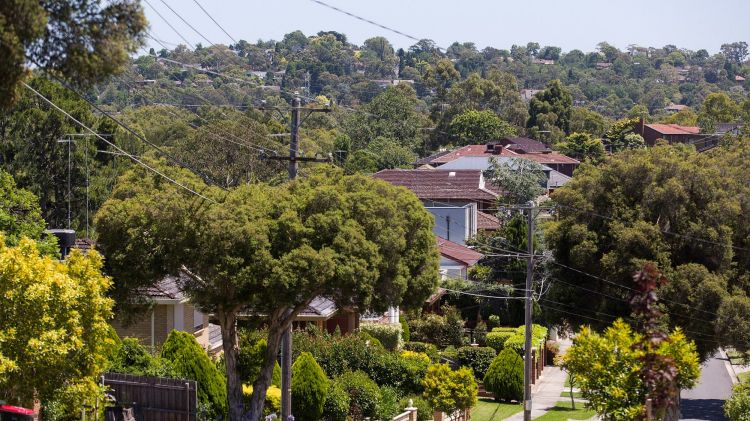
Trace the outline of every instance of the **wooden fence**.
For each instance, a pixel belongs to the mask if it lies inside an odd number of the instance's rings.
[[[160,421],[196,421],[197,415],[197,383],[192,380],[171,379],[163,378],[139,376],[115,373],[104,373],[103,378],[103,384],[108,387],[110,393],[116,400],[118,406],[129,407],[133,409],[135,420]]]

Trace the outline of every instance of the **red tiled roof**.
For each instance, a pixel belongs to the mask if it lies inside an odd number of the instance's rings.
[[[517,156],[517,153],[507,149],[503,148],[501,152],[497,153],[492,150],[488,151],[486,143],[479,145],[468,145],[439,156],[430,161],[429,163],[441,164],[446,163],[465,156],[477,157],[486,156]]]
[[[373,175],[374,178],[381,179],[394,185],[404,187],[412,191],[421,199],[454,199],[477,200],[495,200],[499,195],[498,189],[483,184],[482,170],[457,170],[453,171],[422,169],[391,169],[381,171]]]
[[[441,254],[442,255],[453,260],[461,262],[469,266],[475,265],[484,255],[465,246],[452,242],[441,237],[436,237],[438,246]]]
[[[693,126],[682,126],[675,124],[646,124],[645,126],[662,134],[668,135],[700,134],[700,128]]]
[[[479,211],[477,213],[477,228],[481,230],[496,230],[500,228],[500,221],[496,216]]]
[[[578,160],[561,154],[557,152],[543,152],[517,153],[507,148],[502,148],[500,153],[487,150],[487,145],[468,145],[455,150],[449,153],[441,155],[428,162],[422,163],[443,164],[455,160],[461,157],[475,157],[504,156],[528,159],[543,164],[580,164]]]

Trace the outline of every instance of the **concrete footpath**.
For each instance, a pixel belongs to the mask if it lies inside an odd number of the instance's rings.
[[[561,397],[561,392],[570,390],[564,386],[568,375],[557,366],[546,366],[537,382],[532,387],[532,408],[531,417],[534,419],[541,416],[554,407],[557,402],[564,401],[569,401],[570,397]],[[505,421],[523,421],[523,411],[505,419]],[[571,344],[570,340],[561,340],[560,352],[564,353]],[[580,403],[583,408],[583,401],[576,400],[577,404]]]

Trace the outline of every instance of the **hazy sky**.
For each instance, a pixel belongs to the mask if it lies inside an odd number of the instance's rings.
[[[565,52],[575,48],[591,52],[599,41],[606,41],[622,49],[631,44],[659,47],[669,44],[694,50],[704,48],[714,54],[724,42],[750,41],[750,0],[513,0],[464,0],[460,1],[432,0],[375,0],[363,1],[323,0],[332,5],[419,38],[433,39],[439,46],[446,47],[454,41],[473,41],[479,49],[489,46],[509,49],[512,44],[525,44],[530,41],[562,47]],[[280,40],[284,34],[298,29],[309,35],[325,30],[334,30],[346,34],[351,42],[360,44],[369,37],[380,35],[387,37],[396,47],[408,48],[414,41],[332,10],[308,0],[198,0],[234,38],[253,42],[260,38]],[[199,8],[193,0],[147,0],[191,43],[209,44],[193,31],[165,6],[165,1],[212,42],[228,44],[230,40]],[[171,43],[183,42],[144,0],[145,10],[155,36]],[[150,45],[159,49],[152,40]]]

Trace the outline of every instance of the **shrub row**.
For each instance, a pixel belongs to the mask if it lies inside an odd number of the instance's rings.
[[[395,325],[391,324],[369,323],[362,323],[360,326],[360,330],[368,334],[378,340],[382,346],[391,351],[398,350],[402,347],[403,342],[402,337],[402,329],[401,324]]]
[[[495,349],[488,347],[470,347],[462,347],[457,350],[457,361],[461,366],[465,366],[472,369],[476,378],[479,379],[483,379],[489,367],[496,355]]]
[[[422,318],[409,321],[410,336],[412,341],[431,343],[443,348],[451,345],[457,347],[464,345],[464,322],[458,310],[453,307],[445,306],[443,309],[445,315],[428,314]]]

